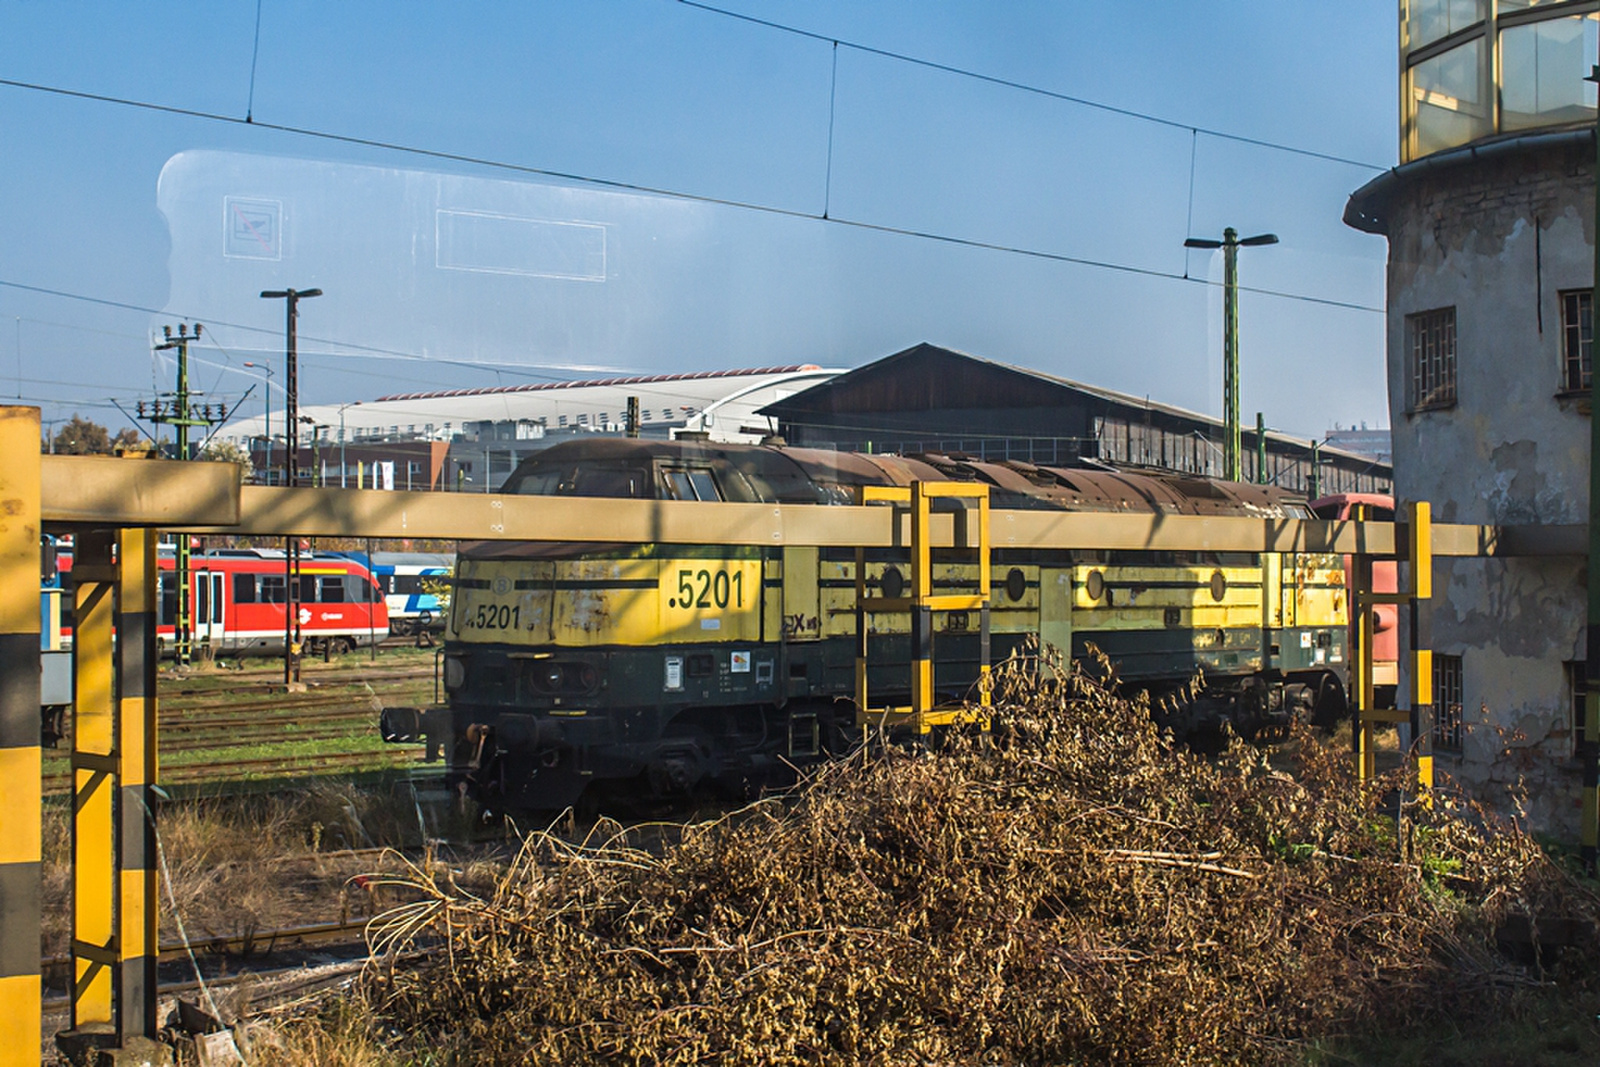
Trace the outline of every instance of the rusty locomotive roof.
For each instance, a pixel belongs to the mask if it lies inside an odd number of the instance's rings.
[[[1017,460],[996,461],[955,454],[870,454],[768,445],[746,445],[682,439],[668,441],[620,438],[601,438],[561,443],[527,459],[501,489],[508,494],[626,496],[654,499],[674,499],[673,471],[710,471],[720,499],[743,502],[845,504],[858,501],[860,485],[909,485],[913,480],[981,482],[990,485],[992,505],[999,508],[1291,518],[1311,516],[1305,498],[1283,488],[1172,474],[1149,474],[1107,469],[1039,465]]]

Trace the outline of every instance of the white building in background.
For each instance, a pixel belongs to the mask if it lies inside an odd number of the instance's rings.
[[[1389,239],[1387,361],[1395,489],[1398,499],[1431,501],[1436,521],[1490,524],[1581,524],[1587,522],[1592,352],[1591,288],[1594,284],[1595,86],[1584,81],[1596,61],[1597,3],[1523,0],[1401,0],[1401,164],[1353,193],[1344,215],[1348,225]],[[1439,560],[1431,618],[1439,766],[1486,800],[1504,806],[1508,791],[1524,793],[1531,826],[1571,836],[1578,824],[1581,776],[1577,755],[1586,609],[1583,558]]]
[[[354,486],[358,477],[365,486],[372,464],[398,463],[397,487],[488,490],[499,485],[525,455],[577,434],[623,432],[630,397],[638,399],[642,436],[668,438],[684,431],[704,431],[717,441],[754,443],[776,430],[770,419],[756,410],[834,377],[839,371],[806,364],[748,369],[667,374],[386,395],[370,400],[300,406],[300,462],[304,480]],[[285,431],[281,409],[228,423],[216,435],[251,452],[257,471],[276,471],[282,464]]]

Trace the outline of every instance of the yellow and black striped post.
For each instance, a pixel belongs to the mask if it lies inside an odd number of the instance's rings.
[[[1348,603],[1355,623],[1351,664],[1356,708],[1353,718],[1353,743],[1358,777],[1363,780],[1373,778],[1376,769],[1373,714],[1375,701],[1373,650],[1374,636],[1373,558],[1363,551],[1352,557],[1351,568],[1352,577]],[[1358,522],[1366,519],[1366,507],[1358,505],[1352,515]]]
[[[868,642],[866,600],[866,552],[858,547],[855,551],[855,603],[856,655],[854,667],[855,693],[856,707],[863,713],[868,705],[867,665],[868,661]]]
[[[923,482],[918,480],[911,483],[911,597],[912,601],[910,627],[912,680],[911,685],[912,727],[919,733],[927,732],[926,715],[933,709],[935,701],[933,663],[932,576],[930,534],[930,501]]]
[[[116,577],[113,565],[113,533],[107,530],[79,531],[74,546],[74,702],[71,761],[74,786],[73,845],[73,932],[74,984],[71,1001],[71,1026],[75,1030],[114,1024],[113,978],[117,962],[115,918],[116,881],[114,819],[116,785],[113,626]]]
[[[40,906],[42,772],[40,742],[40,464],[38,458],[40,423],[38,408],[0,407],[0,453],[7,457],[0,474],[0,634],[0,1067],[38,1064],[41,1049]]]
[[[120,532],[117,563],[116,666],[119,685],[117,746],[120,780],[116,808],[119,881],[117,907],[117,1019],[119,1040],[142,1036],[154,1039],[157,1033],[158,894],[153,788],[157,772],[157,634],[156,623],[157,559],[156,535],[154,530],[125,529]]]
[[[1412,751],[1424,803],[1431,804],[1434,778],[1433,738],[1435,721],[1430,616],[1433,562],[1431,508],[1427,501],[1416,501],[1408,506],[1410,579],[1409,638],[1411,658],[1411,705]]]

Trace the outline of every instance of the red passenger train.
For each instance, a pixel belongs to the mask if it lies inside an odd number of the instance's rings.
[[[282,654],[285,636],[285,558],[282,550],[231,549],[193,555],[191,562],[191,606],[194,649],[210,648],[212,655]],[[388,635],[389,625],[385,600],[366,567],[348,558],[319,554],[303,556],[300,568],[299,612],[306,653],[341,652],[375,644]],[[158,558],[158,638],[163,655],[171,653],[175,639],[178,595],[175,579],[175,554],[164,547]],[[63,550],[57,557],[63,583],[63,642],[70,642],[71,554]]]

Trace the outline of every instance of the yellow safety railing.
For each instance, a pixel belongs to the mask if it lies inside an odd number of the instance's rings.
[[[989,598],[991,582],[990,510],[989,486],[977,483],[927,483],[915,480],[909,487],[863,486],[861,496],[862,504],[887,502],[909,517],[911,549],[910,596],[867,596],[865,549],[857,549],[855,563],[857,651],[855,667],[857,726],[882,725],[907,728],[920,735],[940,726],[975,724],[987,730],[992,699]],[[938,707],[935,696],[933,654],[933,616],[934,612],[978,612],[980,649],[979,701],[976,710],[965,703]],[[869,613],[909,612],[911,623],[911,705],[872,708],[867,683]],[[930,530],[933,502],[936,498],[975,502],[956,511],[955,544],[975,550],[978,576],[975,594],[934,594]]]

